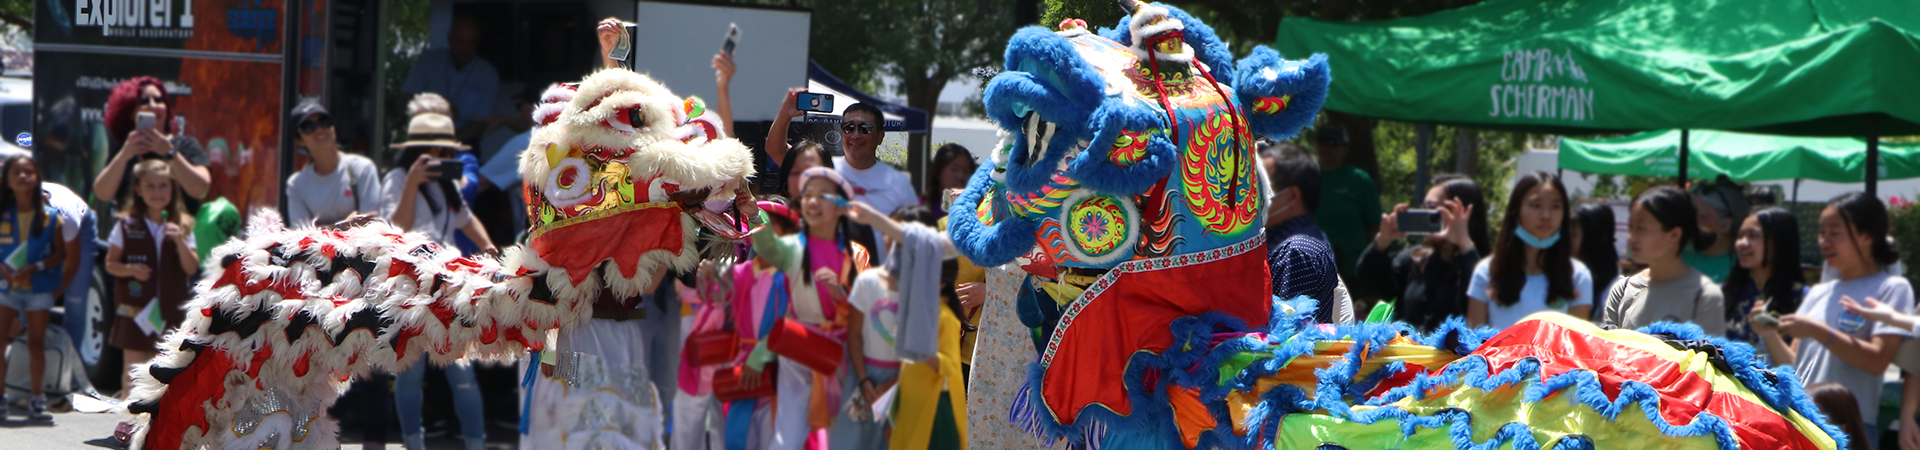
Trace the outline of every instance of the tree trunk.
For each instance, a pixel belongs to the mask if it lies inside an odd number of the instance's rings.
[[[1455,168],[1455,173],[1471,177],[1476,172],[1478,150],[1480,146],[1477,131],[1470,129],[1456,127]]]
[[[907,106],[924,111],[928,114],[928,132],[907,135],[907,149],[906,168],[917,193],[924,195],[923,189],[927,170],[926,165],[930,158],[930,132],[936,119],[940,93],[952,76],[943,70],[930,76],[922,76],[903,81],[903,88],[907,97]],[[923,74],[927,71],[908,71],[909,74]]]
[[[1383,181],[1379,166],[1379,160],[1373,136],[1376,120],[1371,118],[1332,111],[1326,111],[1329,124],[1341,124],[1347,129],[1349,144],[1345,159],[1345,164],[1358,168],[1365,172],[1378,184]]]

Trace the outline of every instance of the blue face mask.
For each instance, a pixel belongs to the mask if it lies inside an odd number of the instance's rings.
[[[1561,235],[1558,231],[1544,239],[1535,237],[1523,228],[1516,228],[1516,236],[1528,245],[1541,250],[1549,249],[1559,241]]]

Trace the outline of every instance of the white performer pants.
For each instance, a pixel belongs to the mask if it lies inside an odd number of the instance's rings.
[[[774,419],[775,434],[772,448],[778,450],[794,450],[803,449],[811,431],[808,423],[809,417],[809,407],[813,382],[813,371],[800,363],[781,357],[778,369],[778,401]]]
[[[681,391],[673,402],[673,429],[670,444],[673,450],[719,450],[724,448],[722,430],[724,419],[720,414],[720,405],[712,395],[694,396]]]
[[[528,433],[523,442],[535,443],[538,448],[621,448],[657,449],[663,439],[664,421],[658,397],[648,377],[646,329],[644,321],[619,321],[595,319],[560,333],[556,347],[561,352],[561,361],[553,379],[540,378],[536,383]]]

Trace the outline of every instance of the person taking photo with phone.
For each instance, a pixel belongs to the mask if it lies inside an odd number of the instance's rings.
[[[1466,291],[1471,281],[1473,269],[1481,258],[1480,249],[1489,248],[1487,208],[1481,188],[1469,178],[1459,175],[1443,175],[1434,180],[1435,185],[1425,193],[1421,204],[1426,213],[1438,215],[1441,210],[1449,211],[1443,218],[1439,230],[1425,233],[1416,244],[1395,252],[1392,246],[1409,234],[1398,226],[1400,216],[1410,212],[1408,204],[1401,204],[1382,217],[1380,230],[1361,256],[1352,288],[1357,296],[1396,300],[1391,315],[1394,320],[1407,323],[1424,332],[1437,328],[1449,317],[1463,315],[1467,309]]]
[[[841,116],[840,131],[845,155],[833,158],[833,166],[853,188],[852,199],[869,205],[882,213],[889,214],[903,206],[919,204],[919,200],[909,179],[904,173],[880,162],[876,150],[885,137],[882,112],[871,104],[855,103],[846,107]],[[831,97],[820,97],[824,100],[816,107],[813,102],[801,103],[801,97],[817,96],[797,87],[789,90],[768,135],[766,147],[769,157],[783,166],[791,165],[785,159],[788,153],[787,132],[789,122],[808,111],[831,110]]]
[[[456,248],[453,237],[457,231],[464,231],[478,246],[480,254],[493,255],[498,253],[485,230],[473,217],[470,207],[461,197],[453,181],[461,176],[461,163],[452,158],[455,152],[467,148],[457,141],[452,118],[435,112],[414,115],[410,122],[407,141],[395,145],[401,156],[384,180],[386,202],[382,210],[388,220],[403,231],[423,233],[446,249]],[[479,390],[470,365],[448,365],[445,369],[455,402],[455,408],[468,448],[481,448],[485,443],[484,420]],[[424,448],[424,430],[421,424],[422,387],[426,359],[422,358],[415,366],[399,374],[395,386],[395,398],[400,420],[403,440],[409,450]]]
[[[156,159],[168,162],[170,176],[184,189],[187,211],[195,211],[211,187],[207,165],[209,159],[200,143],[175,128],[172,97],[160,80],[147,76],[139,76],[121,83],[112,90],[105,111],[105,120],[113,156],[92,182],[95,196],[116,199],[125,198],[132,189],[124,180],[130,178],[133,166],[141,161]]]

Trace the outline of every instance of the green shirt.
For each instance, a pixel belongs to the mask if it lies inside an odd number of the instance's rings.
[[[1730,251],[1720,256],[1709,256],[1690,248],[1682,250],[1681,258],[1686,264],[1710,279],[1716,284],[1724,284],[1731,270],[1736,262],[1734,253]]]
[[[237,234],[241,227],[242,218],[235,206],[222,196],[201,204],[196,214],[193,235],[196,239],[195,246],[198,256],[204,261],[212,250],[218,246],[226,243],[229,238]]]
[[[1362,253],[1373,236],[1368,234],[1368,229],[1377,227],[1382,213],[1378,188],[1366,172],[1349,165],[1322,172],[1321,201],[1315,214],[1316,222],[1325,233],[1334,251],[1342,279],[1354,279],[1354,272]]]

